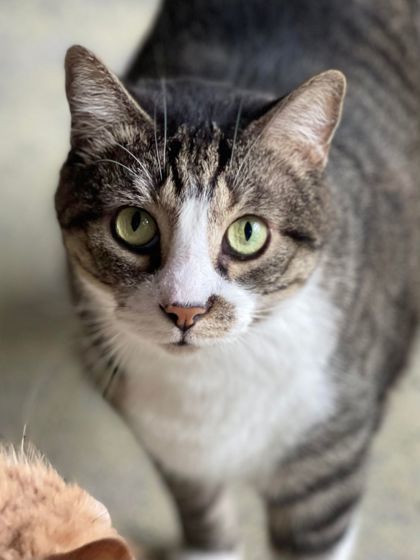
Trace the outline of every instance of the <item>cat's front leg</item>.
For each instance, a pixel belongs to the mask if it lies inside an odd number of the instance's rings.
[[[356,541],[358,527],[357,522],[352,522],[348,529],[339,542],[328,551],[319,553],[309,554],[304,553],[300,554],[283,553],[275,550],[273,550],[273,560],[352,560]]]
[[[270,476],[261,482],[260,490],[266,503],[270,539],[276,560],[352,560],[356,532],[355,519],[364,487],[367,459],[371,435],[370,422],[358,422],[334,433],[332,426],[319,440],[312,436],[311,445],[296,449],[289,459],[278,464]]]
[[[183,539],[183,549],[175,553],[172,557],[176,560],[242,560],[242,556],[239,550],[239,543],[236,519],[235,513],[230,498],[223,487],[218,485],[196,480],[188,480],[164,473],[164,477],[175,502],[179,515]]]
[[[359,496],[354,495],[340,500],[326,513],[321,510],[311,513],[312,520],[302,524],[292,512],[286,516],[284,511],[275,511],[275,507],[269,507],[269,528],[274,560],[352,560],[356,534],[356,524],[354,520],[354,506]]]
[[[270,541],[273,549],[273,557],[277,560],[351,560],[354,546],[356,529],[354,520],[362,489],[363,473],[363,466],[360,464],[354,469],[325,473],[314,476],[312,483],[295,489],[295,493],[279,494],[275,492],[266,498]]]

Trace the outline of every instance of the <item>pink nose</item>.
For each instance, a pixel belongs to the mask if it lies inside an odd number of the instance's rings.
[[[186,307],[175,305],[168,305],[161,308],[164,309],[163,310],[174,323],[182,330],[186,330],[194,325],[198,318],[204,315],[208,312],[208,308],[196,306],[192,307]]]

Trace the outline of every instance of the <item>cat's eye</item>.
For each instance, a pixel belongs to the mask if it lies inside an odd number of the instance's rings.
[[[140,250],[149,247],[158,237],[158,230],[157,225],[153,217],[143,209],[134,207],[126,207],[119,211],[115,219],[113,226],[114,233],[117,238],[122,241],[131,248]]]
[[[244,259],[254,257],[263,249],[267,242],[269,235],[268,229],[264,221],[257,217],[253,216],[244,216],[233,223],[228,229],[226,235],[226,240],[230,250],[237,256]]]

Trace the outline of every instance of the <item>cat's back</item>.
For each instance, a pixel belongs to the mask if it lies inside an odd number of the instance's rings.
[[[420,146],[420,67],[417,62],[420,52],[419,34],[420,8],[411,0],[350,0],[344,3],[333,0],[249,0],[245,2],[238,0],[165,0],[148,38],[133,61],[127,73],[127,81],[134,83],[143,78],[164,78],[175,83],[180,79],[221,82],[233,87],[276,97],[285,95],[302,82],[323,71],[336,67],[346,75],[348,86],[342,121],[334,144],[350,152],[358,144],[357,150],[364,152],[375,172],[399,159],[398,167],[408,161],[417,176],[417,152]],[[176,94],[168,105],[168,114],[176,110]],[[212,104],[212,96],[208,95],[208,103]],[[181,89],[178,97],[184,97]]]
[[[345,3],[332,0],[320,0],[316,2],[309,0],[232,0],[228,3],[221,0],[165,0],[162,5],[153,29],[138,55],[133,61],[127,74],[129,80],[134,81],[139,77],[189,77],[226,82],[252,89],[269,90],[281,96],[312,75],[335,66],[351,76],[356,65],[374,70],[381,82],[389,72],[397,73],[405,84],[411,86],[404,75],[407,68],[411,68],[415,82],[419,82],[419,73],[414,67],[419,51],[417,23],[420,10],[412,0],[351,0]]]

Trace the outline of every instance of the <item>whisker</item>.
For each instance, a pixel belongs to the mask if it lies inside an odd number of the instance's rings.
[[[122,149],[128,154],[141,166],[143,165],[141,161],[126,147],[121,144],[117,142],[115,142],[116,145]]]
[[[162,169],[159,154],[158,147],[157,132],[156,113],[156,103],[154,106],[154,135],[155,143],[156,155],[159,167],[160,179],[162,180],[163,178]]]
[[[38,405],[45,390],[55,375],[54,367],[42,372],[35,381],[26,397],[22,407],[21,416],[22,423],[24,427],[23,430],[21,443],[21,447],[24,447],[27,435],[27,426],[31,424],[36,412],[38,412]]]
[[[122,167],[128,171],[128,172],[134,176],[136,176],[135,172],[131,169],[122,163],[112,159],[104,158],[103,159],[97,160],[94,163],[93,161],[94,164],[101,163],[113,163]]]
[[[77,312],[81,315],[85,313],[89,315],[92,319],[97,320],[104,320],[104,317],[98,315],[98,311],[97,307],[89,302],[83,302],[76,304],[75,308]],[[104,303],[103,308],[104,311],[113,311],[113,306],[108,303]]]
[[[138,164],[149,179],[151,180],[151,177],[149,172],[141,160],[134,155],[130,150],[121,144],[117,142],[115,142],[116,145],[123,150],[133,158]]]
[[[25,423],[23,427],[21,442],[20,448],[23,456],[26,448],[27,436],[27,424]]]
[[[108,380],[103,390],[103,397],[107,398],[115,381],[120,373],[122,360],[123,350],[121,343],[121,340],[117,340],[118,337],[115,337],[114,343],[114,347],[109,353],[109,358],[112,362],[112,369]]]
[[[264,132],[264,127],[261,131],[250,145],[246,153],[245,154],[243,159],[239,167],[234,179],[233,184],[235,184],[245,163],[250,155],[252,150],[257,143],[261,138],[261,137]]]
[[[108,324],[106,318],[99,318],[95,318],[97,319],[91,318],[89,319],[81,318],[81,320],[85,330],[90,334],[94,335],[95,334],[102,333]]]
[[[84,320],[85,332],[82,341],[85,348],[85,362],[92,374],[102,386],[102,394],[104,398],[107,398],[120,369],[123,352],[121,345],[120,333],[116,332],[112,333],[109,332],[109,323],[105,317],[96,317],[88,321]],[[101,372],[100,376],[96,375],[98,371]],[[105,375],[109,378],[104,380]]]
[[[97,321],[96,323],[90,322],[92,323],[83,322],[84,332],[80,336],[88,342],[98,340],[96,339],[102,338],[102,343],[103,345],[112,343],[119,335],[118,331],[111,334],[106,330],[109,328],[109,323],[104,319],[101,321]]]
[[[242,110],[243,104],[243,99],[241,98],[239,103],[235,126],[233,138],[232,147],[229,165],[231,165],[233,160],[234,152],[236,144],[237,137]]]
[[[251,153],[252,148],[253,148],[256,143],[258,139],[257,137],[251,144],[246,153],[239,167],[234,179],[233,183],[236,184],[237,180],[244,165]]]
[[[105,387],[102,394],[105,399],[107,399],[110,393],[110,391],[120,371],[120,369],[119,365],[115,365],[112,369],[111,374]]]
[[[163,100],[163,104],[164,126],[164,135],[163,158],[163,169],[167,168],[166,167],[166,154],[167,132],[167,110],[166,87],[166,83],[164,78],[162,76],[161,81],[161,85]]]

